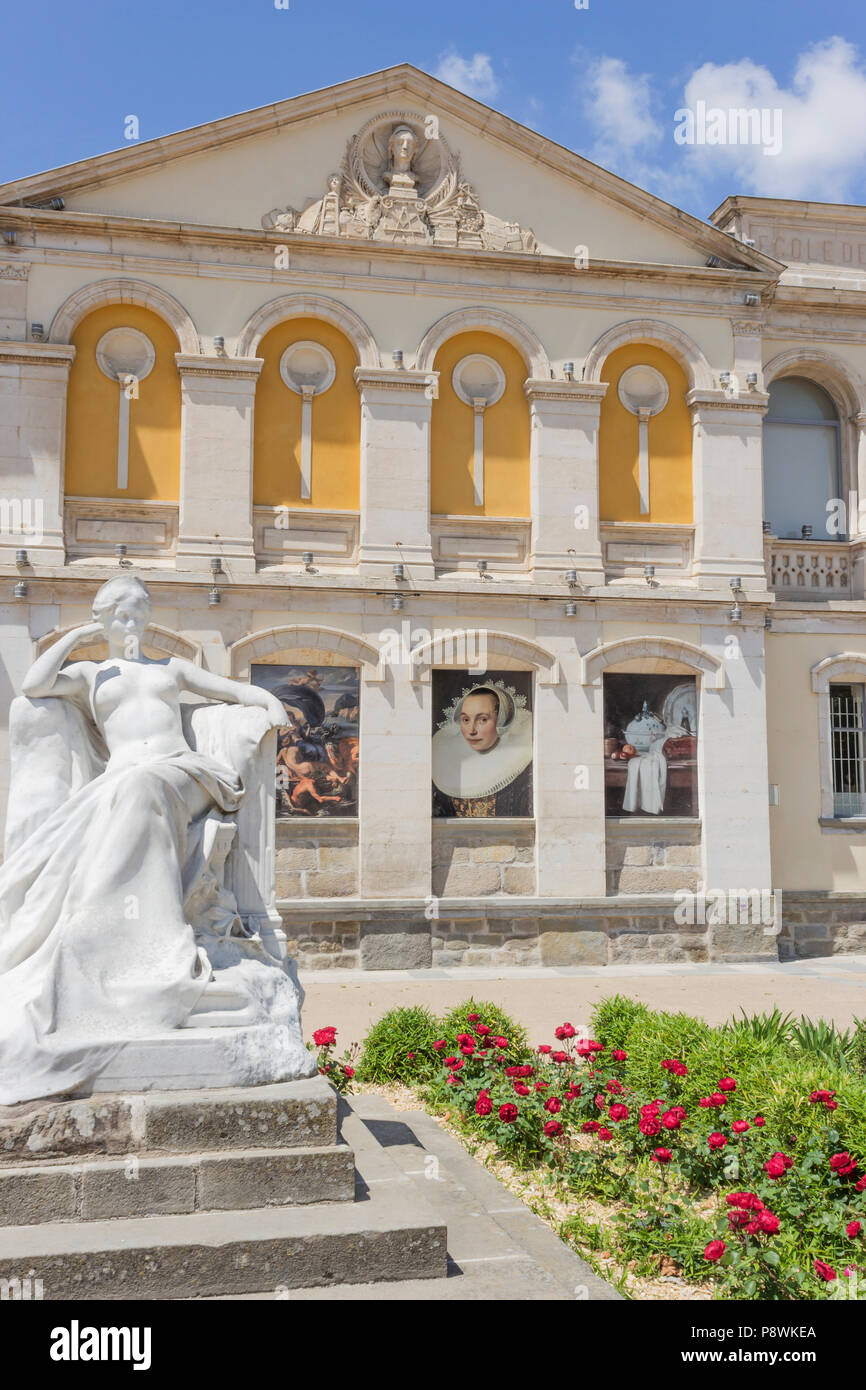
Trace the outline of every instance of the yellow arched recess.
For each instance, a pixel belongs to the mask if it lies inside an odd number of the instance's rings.
[[[139,306],[118,304],[96,309],[81,321],[70,339],[77,349],[69,376],[66,439],[65,491],[66,495],[175,502],[179,499],[181,403],[180,379],[174,358],[180,347],[173,330],[155,313]],[[96,347],[103,334],[117,326],[138,329],[150,339],[156,354],[154,367],[138,386],[139,398],[130,400],[128,487],[120,490],[117,485],[119,387],[101,371],[96,359]]]
[[[527,517],[530,513],[530,438],[529,411],[522,385],[530,374],[522,357],[508,342],[488,332],[466,332],[449,339],[438,351],[433,367],[439,372],[438,398],[433,401],[431,429],[431,513],[437,514]],[[495,360],[505,373],[506,389],[500,400],[484,412],[484,505],[475,505],[473,498],[474,417],[472,408],[460,400],[451,383],[455,365],[469,354],[483,354]]]
[[[353,376],[358,354],[344,334],[328,323],[312,318],[294,318],[272,328],[262,339],[257,352],[264,360],[256,391],[254,422],[254,504],[330,510],[359,510],[360,487],[360,397]],[[311,498],[301,500],[301,454],[302,398],[285,385],[280,374],[280,360],[286,348],[298,340],[317,341],[332,354],[337,372],[333,383],[323,394],[312,399]]]
[[[685,399],[688,388],[687,376],[677,362],[664,351],[652,345],[630,344],[614,350],[604,364],[603,379],[610,384],[601,408],[599,435],[599,474],[600,518],[605,521],[690,524],[693,519],[692,484],[692,432],[690,414]],[[670,398],[662,411],[648,421],[650,513],[641,515],[638,478],[639,420],[622,405],[616,388],[624,371],[634,365],[651,365],[666,378]]]

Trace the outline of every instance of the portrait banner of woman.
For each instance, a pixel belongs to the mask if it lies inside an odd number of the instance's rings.
[[[432,745],[433,817],[483,818],[496,817],[526,818],[533,815],[532,777],[533,727],[531,707],[532,677],[530,672],[493,671],[480,678],[467,671],[434,671],[433,676],[434,731]]]

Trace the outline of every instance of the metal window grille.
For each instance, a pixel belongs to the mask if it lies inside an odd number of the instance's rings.
[[[864,726],[864,687],[860,684],[831,685],[831,729],[833,772],[834,816],[845,817],[866,815],[866,764],[863,759],[866,748],[866,730]]]

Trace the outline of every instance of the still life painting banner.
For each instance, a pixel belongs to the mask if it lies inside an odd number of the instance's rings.
[[[359,733],[359,670],[355,667],[258,664],[251,667],[251,681],[271,691],[281,700],[289,718],[289,727],[279,730],[276,776],[276,813],[278,818],[315,817],[356,817],[358,813]]]
[[[606,815],[619,817],[624,815],[698,817],[697,761],[698,741],[698,705],[696,680],[678,675],[659,675],[632,673],[606,673],[604,679],[604,754]]]

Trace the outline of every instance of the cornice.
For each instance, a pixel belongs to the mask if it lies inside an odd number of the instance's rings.
[[[259,358],[206,357],[180,353],[175,353],[175,361],[180,375],[184,377],[201,376],[235,379],[256,379],[261,371],[265,359]]]
[[[0,263],[0,279],[15,281],[27,281],[29,276],[30,262],[22,262],[4,261]]]
[[[748,396],[727,397],[723,390],[690,390],[686,396],[686,404],[698,414],[708,414],[720,411],[732,411],[747,412],[761,415],[765,414],[769,403],[769,394],[757,391],[751,391]]]
[[[608,390],[608,383],[528,378],[522,386],[529,401],[542,400],[579,402],[600,404]]]
[[[359,366],[354,369],[354,378],[358,389],[373,388],[395,391],[401,391],[424,395],[438,380],[439,371],[419,371],[403,368],[376,368]]]
[[[75,345],[47,344],[32,342],[24,343],[0,340],[0,361],[31,365],[54,366],[69,368],[76,354]]]

